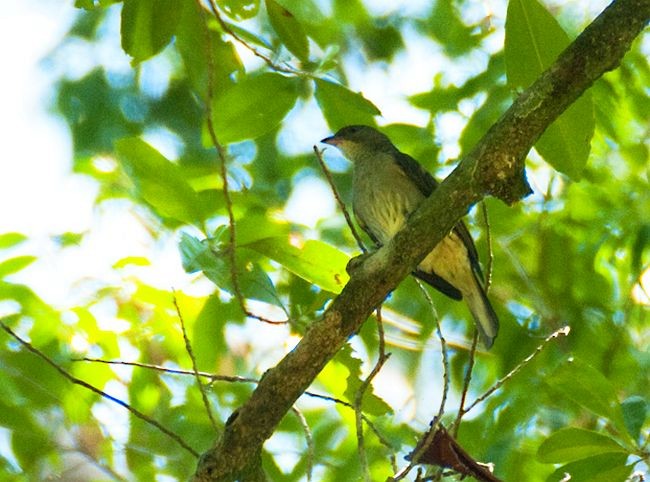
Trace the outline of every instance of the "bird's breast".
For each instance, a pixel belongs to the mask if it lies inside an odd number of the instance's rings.
[[[363,172],[356,172],[353,181],[353,209],[361,225],[382,244],[388,242],[404,225],[410,213],[414,211],[424,198],[418,189],[396,165],[383,166],[380,162],[375,164],[376,169]]]

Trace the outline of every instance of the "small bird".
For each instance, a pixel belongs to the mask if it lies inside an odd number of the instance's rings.
[[[378,246],[385,244],[405,225],[409,216],[436,187],[438,182],[415,159],[399,151],[384,134],[369,126],[361,125],[351,125],[342,128],[334,135],[320,141],[336,147],[353,163],[353,211],[360,226]],[[457,300],[465,299],[476,323],[480,338],[487,349],[492,346],[498,330],[498,318],[487,297],[478,258],[478,254],[470,234],[463,222],[459,221],[452,230],[425,258],[417,267],[413,274],[451,298]]]

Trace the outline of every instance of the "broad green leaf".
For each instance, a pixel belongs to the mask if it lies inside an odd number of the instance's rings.
[[[571,400],[597,415],[604,417],[624,432],[625,427],[615,389],[602,373],[589,365],[578,360],[570,360],[560,365],[546,380],[547,384],[554,389],[560,392],[567,398]]]
[[[566,463],[604,453],[619,452],[625,452],[625,449],[614,440],[608,436],[600,433],[578,428],[564,428],[550,435],[540,446],[537,453],[537,459],[544,463]]]
[[[550,13],[536,0],[512,0],[508,5],[505,45],[506,69],[509,85],[514,90],[519,90],[532,84],[535,79],[553,63],[558,56],[570,43],[569,37]],[[536,145],[537,151],[556,169],[575,179],[579,179],[587,161],[595,124],[591,94],[587,92],[549,126]]]
[[[237,241],[241,246],[264,238],[284,236],[289,236],[290,227],[288,223],[278,222],[271,219],[265,212],[248,212],[241,219],[237,219],[236,227],[237,237]]]
[[[335,359],[337,362],[341,363],[349,370],[349,374],[346,380],[347,384],[344,394],[350,402],[354,402],[358,392],[363,382],[361,368],[361,360],[355,356],[351,347],[347,344],[337,355]],[[392,408],[382,399],[374,393],[372,385],[369,385],[364,392],[362,407],[363,412],[371,415],[380,416],[392,413]]]
[[[150,145],[138,138],[127,138],[117,141],[115,145],[117,155],[127,173],[135,185],[138,193],[154,210],[160,217],[171,218],[186,223],[199,223],[204,217],[203,208],[198,198],[197,194],[183,178],[180,168],[175,164],[171,162]]]
[[[3,249],[12,247],[22,243],[28,239],[24,234],[15,232],[11,232],[9,233],[5,233],[0,235],[0,249]]]
[[[271,25],[286,48],[303,62],[309,60],[309,42],[302,26],[290,11],[278,3],[274,0],[265,0],[265,2]]]
[[[211,248],[206,240],[202,241],[184,232],[181,236],[180,248],[183,267],[189,274],[200,270],[221,289],[233,294],[235,293],[231,268],[227,254],[223,252],[216,252]],[[236,276],[241,294],[246,298],[254,299],[276,305],[284,309],[283,305],[271,280],[257,263],[243,259],[238,255]]]
[[[217,2],[221,8],[225,11],[227,15],[236,20],[243,20],[254,17],[257,13],[259,8],[259,0],[218,0]]]
[[[132,57],[134,62],[138,63],[151,57],[160,51],[170,42],[180,15],[178,11],[179,3],[175,0],[124,0],[121,19],[121,37],[123,50]]]
[[[315,240],[308,240],[299,247],[292,245],[287,237],[282,236],[263,239],[246,245],[246,247],[258,252],[279,263],[291,272],[329,292],[338,293],[342,290],[349,278],[345,268],[349,260],[349,256],[328,244]]]
[[[257,137],[275,128],[284,118],[295,103],[298,95],[298,80],[273,73],[265,73],[248,77],[241,82],[233,86],[215,99],[213,103],[212,116],[218,138],[223,143],[229,143]]]
[[[20,271],[34,262],[37,258],[33,256],[19,256],[17,257],[11,258],[4,261],[0,262],[0,279],[6,276]]]
[[[199,9],[203,8],[196,2],[190,1],[184,3],[176,34],[176,45],[181,55],[193,88],[203,99],[207,99],[208,79],[208,67],[212,65],[213,85],[216,93],[220,92],[232,83],[229,76],[234,72],[243,72],[244,68],[238,55],[232,43],[224,41],[219,33],[205,24],[206,18]]]
[[[199,370],[214,370],[217,362],[220,356],[228,351],[225,339],[225,332],[224,327],[226,323],[235,320],[240,320],[242,317],[240,307],[233,303],[224,303],[220,300],[218,295],[213,295],[208,297],[192,328],[191,343],[197,364]]]
[[[559,468],[547,478],[547,482],[560,482],[570,480],[570,482],[625,482],[632,470],[632,466],[626,466],[628,454],[622,453],[611,453],[598,455],[573,462]]]
[[[623,414],[623,418],[628,432],[635,442],[639,438],[641,429],[646,419],[648,411],[648,404],[646,400],[639,396],[631,396],[622,402],[621,406]]]
[[[355,124],[374,124],[374,116],[381,114],[377,107],[371,102],[364,98],[362,94],[353,92],[341,85],[328,81],[320,79],[315,79],[316,88],[315,93],[315,97],[330,128],[335,131],[346,125]]]

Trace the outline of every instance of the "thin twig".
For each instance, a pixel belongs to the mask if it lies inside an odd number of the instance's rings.
[[[568,325],[557,330],[546,338],[535,350],[506,375],[500,379],[490,388],[467,407],[464,412],[467,413],[477,405],[486,399],[506,382],[516,374],[538,355],[540,354],[550,341],[561,336],[568,336],[570,329]]]
[[[187,332],[182,314],[178,302],[175,291],[173,289],[173,301],[181,326],[185,347],[192,364],[192,368],[202,399],[203,403],[211,424],[215,432],[219,431],[218,427],[211,408],[204,385],[199,374],[196,361]]]
[[[307,445],[307,463],[306,472],[307,482],[311,482],[312,478],[314,460],[315,456],[315,449],[312,432],[308,424],[306,419],[300,410],[293,406],[292,411],[296,416],[304,432]]]
[[[366,482],[371,482],[370,474],[365,449],[363,430],[362,404],[364,395],[372,381],[379,372],[390,355],[385,353],[385,344],[383,324],[381,313],[381,307],[377,307],[376,314],[379,344],[377,361],[371,372],[361,384],[358,389],[355,395],[354,407],[359,456],[361,468],[363,474]]]
[[[446,340],[442,333],[439,318],[435,309],[435,306],[431,297],[421,281],[416,279],[416,281],[432,311],[432,315],[436,324],[436,332],[441,344],[441,350],[443,366],[443,393],[437,417],[437,419],[441,419],[444,414],[444,411],[450,388],[449,363],[449,358],[447,344]]]
[[[487,259],[485,281],[485,287],[486,293],[489,292],[491,285],[493,269],[494,256],[493,251],[491,231],[491,225],[490,227],[488,209],[486,204],[484,200],[481,204],[481,210],[483,215],[483,219],[485,227],[487,250]]]
[[[78,362],[82,361],[109,364],[110,365],[120,365],[144,368],[171,374],[188,375],[193,376],[197,374],[202,377],[208,378],[214,381],[241,382],[246,383],[259,383],[258,379],[236,376],[218,375],[207,372],[197,371],[196,373],[190,370],[174,369],[164,367],[157,365],[134,362],[115,361],[84,357],[85,358],[72,359],[73,362]]]
[[[329,184],[335,198],[344,216],[353,236],[362,252],[367,254],[367,251],[361,238],[356,229],[349,213],[339,193],[333,180],[333,178],[322,157],[322,152],[314,145],[313,149],[320,166]]]
[[[136,417],[155,427],[163,433],[175,441],[195,457],[199,459],[199,454],[182,440],[179,436],[156,421],[125,402],[99,389],[80,379],[75,377],[69,373],[45,354],[15,333],[4,322],[0,321],[0,325],[2,329],[18,341],[21,345],[51,366],[65,378],[74,384],[79,385],[121,406],[129,411]]]
[[[404,479],[409,472],[414,468],[422,453],[426,452],[433,441],[437,426],[440,422],[443,415],[450,387],[449,365],[447,344],[446,340],[443,336],[438,316],[432,299],[424,286],[420,281],[416,279],[418,285],[431,309],[436,325],[436,331],[441,343],[441,348],[443,367],[443,393],[438,413],[433,419],[430,425],[430,429],[427,433],[423,442],[419,449],[412,455],[409,464],[391,478],[388,479],[391,481],[398,481]]]
[[[136,367],[150,369],[169,374],[195,376],[194,372],[189,370],[173,369],[145,363],[135,362],[115,361],[84,357],[85,358],[72,359],[73,362],[87,362]],[[250,383],[255,384],[260,383],[258,379],[248,377],[221,375],[198,371],[198,375],[209,379],[213,381],[221,381],[233,383]],[[303,395],[314,398],[338,404],[350,409],[354,410],[354,405],[347,401],[326,395],[305,391]],[[374,424],[366,415],[362,415],[363,420],[377,437],[382,444],[394,453],[395,449],[390,442],[385,438]],[[395,457],[391,454],[391,460],[395,466]]]
[[[228,155],[225,148],[218,140],[212,117],[212,102],[214,95],[214,64],[211,41],[208,29],[204,21],[205,43],[205,51],[208,67],[206,110],[206,125],[212,143],[217,151],[222,182],[222,190],[228,217],[229,247],[227,252],[231,268],[231,279],[233,291],[243,313],[248,317],[270,324],[285,324],[287,321],[274,321],[253,313],[247,309],[237,273],[236,253],[237,245],[237,239],[235,219],[228,181],[227,162]],[[212,0],[210,2],[214,14],[219,22],[223,22]],[[197,1],[203,15],[203,10],[200,0]]]
[[[478,341],[478,330],[475,330],[473,335],[472,344],[469,356],[468,363],[465,373],[459,406],[456,417],[450,429],[450,430],[455,439],[457,436],[461,420],[465,413],[465,408],[466,399],[471,381]],[[487,261],[485,279],[485,290],[487,294],[491,286],[494,255],[493,256],[491,229],[488,213],[488,209],[484,200],[481,204],[481,210],[485,227],[487,250]]]
[[[254,55],[262,60],[273,70],[281,72],[299,75],[303,75],[304,73],[297,69],[281,66],[272,61],[268,56],[264,55],[238,35],[222,18],[217,6],[215,0],[209,0],[208,3],[212,12],[223,31],[230,36],[247,49]]]
[[[478,340],[478,330],[475,330],[473,336],[471,349],[469,354],[468,365],[465,373],[459,406],[456,418],[450,428],[453,436],[455,439],[457,436],[460,422],[465,412],[464,408],[471,380]]]
[[[417,462],[420,458],[429,448],[434,439],[438,426],[440,423],[440,418],[434,418],[431,423],[429,431],[426,434],[422,444],[415,452],[410,455],[410,460],[409,464],[393,476],[388,478],[388,482],[396,482],[404,479],[408,474],[419,462]]]

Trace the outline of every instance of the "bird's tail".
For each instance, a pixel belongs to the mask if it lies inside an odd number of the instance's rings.
[[[498,332],[499,324],[498,318],[488,298],[484,287],[475,272],[474,275],[474,288],[462,293],[474,318],[479,334],[480,339],[487,348],[491,347]]]

